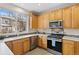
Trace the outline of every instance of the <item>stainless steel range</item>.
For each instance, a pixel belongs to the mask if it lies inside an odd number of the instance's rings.
[[[64,34],[63,25],[63,21],[62,20],[60,21],[55,21],[49,22],[49,29],[51,29],[51,33],[52,34],[48,35],[47,44],[48,52],[52,53],[56,55],[61,55],[62,53],[62,39]],[[50,25],[51,25],[51,26],[50,27]]]

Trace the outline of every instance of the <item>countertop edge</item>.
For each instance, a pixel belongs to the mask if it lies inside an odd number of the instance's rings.
[[[75,41],[79,41],[79,38],[77,37],[75,37],[65,36],[61,39],[66,40],[70,40]]]

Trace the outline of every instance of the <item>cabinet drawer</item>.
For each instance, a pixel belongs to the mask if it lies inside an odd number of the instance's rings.
[[[65,39],[63,39],[63,43],[70,44],[74,44],[74,41]]]

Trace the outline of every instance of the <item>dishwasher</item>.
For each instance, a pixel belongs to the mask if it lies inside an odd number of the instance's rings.
[[[34,37],[30,37],[30,50],[32,50],[36,48],[37,46],[37,38],[39,37],[36,36],[32,36]]]

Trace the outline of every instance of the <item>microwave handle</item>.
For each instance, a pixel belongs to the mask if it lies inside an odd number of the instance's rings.
[[[60,22],[58,22],[59,27],[60,26]]]

